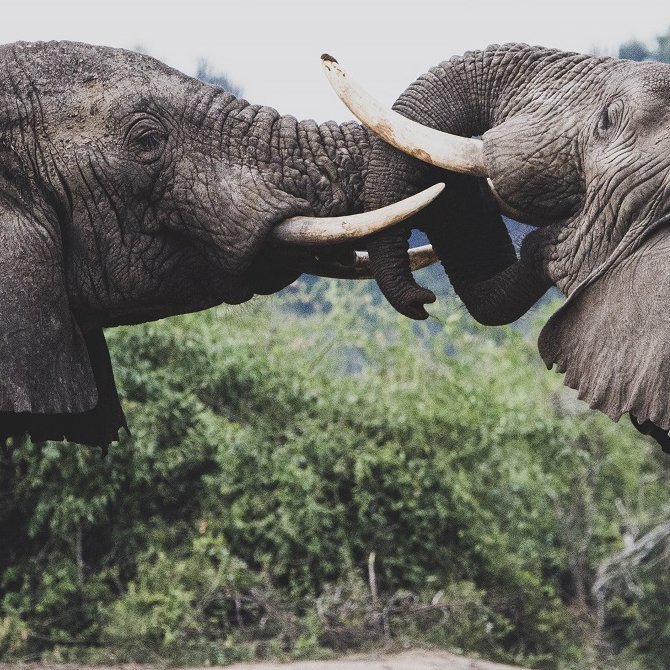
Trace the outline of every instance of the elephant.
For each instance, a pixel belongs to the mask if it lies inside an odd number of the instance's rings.
[[[332,276],[367,276],[370,272],[364,244],[356,241],[415,214],[441,192],[440,184],[376,212],[363,212],[363,188],[371,151],[371,133],[358,123],[298,121],[269,107],[251,104],[218,87],[197,81],[141,53],[71,42],[18,43],[0,46],[4,77],[0,81],[0,445],[10,437],[28,434],[34,441],[67,439],[87,445],[107,447],[126,425],[102,328],[147,321],[225,303],[237,304],[286,286],[305,271]]]
[[[351,78],[333,58],[324,54],[323,65],[334,88],[356,116],[374,133],[363,195],[365,209],[376,209],[440,180],[447,186],[433,203],[398,227],[373,234],[368,244],[370,267],[383,293],[397,310],[414,319],[426,318],[425,305],[436,297],[414,281],[407,256],[407,233],[412,227],[425,230],[456,293],[475,320],[490,325],[508,324],[523,315],[554,285],[566,295],[566,301],[549,319],[538,338],[539,352],[550,370],[554,365],[583,401],[617,421],[626,412],[637,429],[654,437],[666,451],[670,451],[670,218],[670,65],[592,56],[521,44],[494,45],[446,60],[414,80],[388,111]],[[506,214],[533,227],[516,252],[501,215]]]

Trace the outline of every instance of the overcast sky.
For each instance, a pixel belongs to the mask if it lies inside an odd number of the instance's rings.
[[[552,0],[468,0],[458,3],[441,0],[243,0],[211,2],[204,0],[117,0],[100,3],[93,0],[11,0],[7,0],[0,26],[0,43],[28,40],[67,39],[127,48],[141,45],[151,54],[189,74],[194,74],[198,59],[203,57],[242,86],[247,100],[272,106],[283,112],[306,118],[346,120],[352,116],[335,98],[320,70],[319,57],[322,52],[333,54],[352,75],[378,97],[390,104],[418,74],[447,57],[494,43],[518,41],[576,51],[615,54],[619,43],[634,38],[653,44],[655,36],[670,28],[670,3],[666,0]]]

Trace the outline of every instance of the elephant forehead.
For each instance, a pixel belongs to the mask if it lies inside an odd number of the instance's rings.
[[[129,113],[141,111],[151,111],[158,112],[162,107],[172,112],[185,101],[194,88],[186,77],[159,74],[153,77],[139,80],[131,75],[121,80],[111,81],[96,76],[92,76],[71,89],[68,95],[59,97],[54,108],[63,116],[68,116],[84,121],[86,116],[91,117],[102,115],[107,118],[123,119]]]
[[[24,73],[36,78],[58,74],[69,80],[84,79],[88,76],[96,74],[110,78],[128,71],[139,74],[148,70],[162,70],[168,72],[173,70],[159,61],[146,55],[122,49],[65,41],[51,41],[49,42],[19,42],[9,45],[3,55],[4,59],[15,58],[24,70]]]
[[[110,81],[98,76],[91,76],[75,85],[58,90],[51,88],[40,97],[40,116],[44,123],[43,132],[53,140],[75,140],[79,138],[102,140],[106,138],[114,140],[123,135],[132,119],[143,113],[171,119],[179,118],[188,101],[193,98],[193,86],[187,78],[160,74],[152,79],[139,82],[133,77],[119,81]]]
[[[114,105],[137,96],[166,96],[183,94],[195,80],[149,56],[125,50],[73,42],[43,42],[29,43],[19,42],[2,49],[0,60],[13,61],[18,65],[18,76],[12,84],[13,89],[17,85],[27,93],[31,91],[36,92],[44,98],[59,98],[63,107],[86,106],[91,98],[102,101],[105,96],[114,96]]]

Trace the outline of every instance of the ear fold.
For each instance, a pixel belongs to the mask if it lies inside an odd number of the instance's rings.
[[[667,434],[670,429],[670,228],[664,227],[652,233],[639,248],[622,260],[612,264],[597,278],[576,290],[545,326],[539,338],[539,350],[548,367],[556,364],[558,371],[566,373],[565,384],[578,390],[579,397],[617,421],[623,413],[629,412],[635,423],[651,434]]]
[[[65,414],[52,414],[0,412],[0,443],[9,436],[27,434],[36,442],[48,440],[60,441],[64,439],[90,446],[99,446],[105,448],[113,441],[118,440],[118,432],[121,427],[127,428],[125,418],[118,399],[108,351],[102,330],[98,329],[86,334],[84,338],[97,390],[98,398],[97,404],[91,409],[81,413]]]
[[[107,417],[108,425],[81,433],[84,443],[97,444],[125,423],[118,402],[102,332],[91,334],[87,342],[70,310],[65,277],[64,257],[57,218],[29,188],[0,197],[0,438],[12,434],[27,432],[37,439],[78,439],[81,421],[65,418],[95,411],[101,398],[112,402],[112,415]],[[104,411],[98,410],[98,420],[103,418]]]

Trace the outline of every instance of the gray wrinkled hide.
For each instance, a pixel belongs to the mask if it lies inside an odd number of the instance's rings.
[[[118,400],[102,328],[137,323],[226,303],[235,304],[278,290],[301,274],[277,258],[278,250],[268,242],[268,233],[283,219],[297,215],[332,216],[361,210],[360,197],[369,146],[368,133],[357,124],[316,123],[279,115],[273,108],[252,105],[219,88],[192,79],[147,56],[122,50],[65,42],[1,45],[0,112],[0,440],[27,432],[34,439],[69,439],[92,445],[108,445],[126,423]]]
[[[616,421],[628,411],[641,423],[648,421],[667,430],[670,425],[670,271],[670,228],[662,227],[651,235],[642,246],[618,263],[612,264],[576,290],[558,312],[553,315],[543,329],[538,342],[541,356],[549,368],[555,363],[559,372],[565,372],[565,384],[577,390],[580,398]]]
[[[448,184],[434,208],[437,217],[422,224],[441,259],[454,288],[473,317],[485,324],[509,323],[526,312],[551,285],[558,287],[569,300],[551,319],[541,335],[540,349],[545,361],[566,372],[566,383],[576,388],[587,402],[616,419],[628,411],[641,429],[670,447],[669,372],[667,316],[669,261],[664,230],[670,219],[670,64],[638,63],[513,44],[473,51],[441,63],[414,81],[393,105],[397,112],[427,126],[462,136],[482,135],[485,163],[498,195],[536,229],[525,237],[517,259],[499,215],[488,212],[482,197],[477,196],[472,177],[457,177],[420,162],[374,139],[365,187],[365,208],[376,208],[439,180]],[[391,230],[382,249],[395,248],[395,267],[379,262],[376,277],[391,303],[404,313],[422,318],[425,298],[407,278],[403,238]]]

